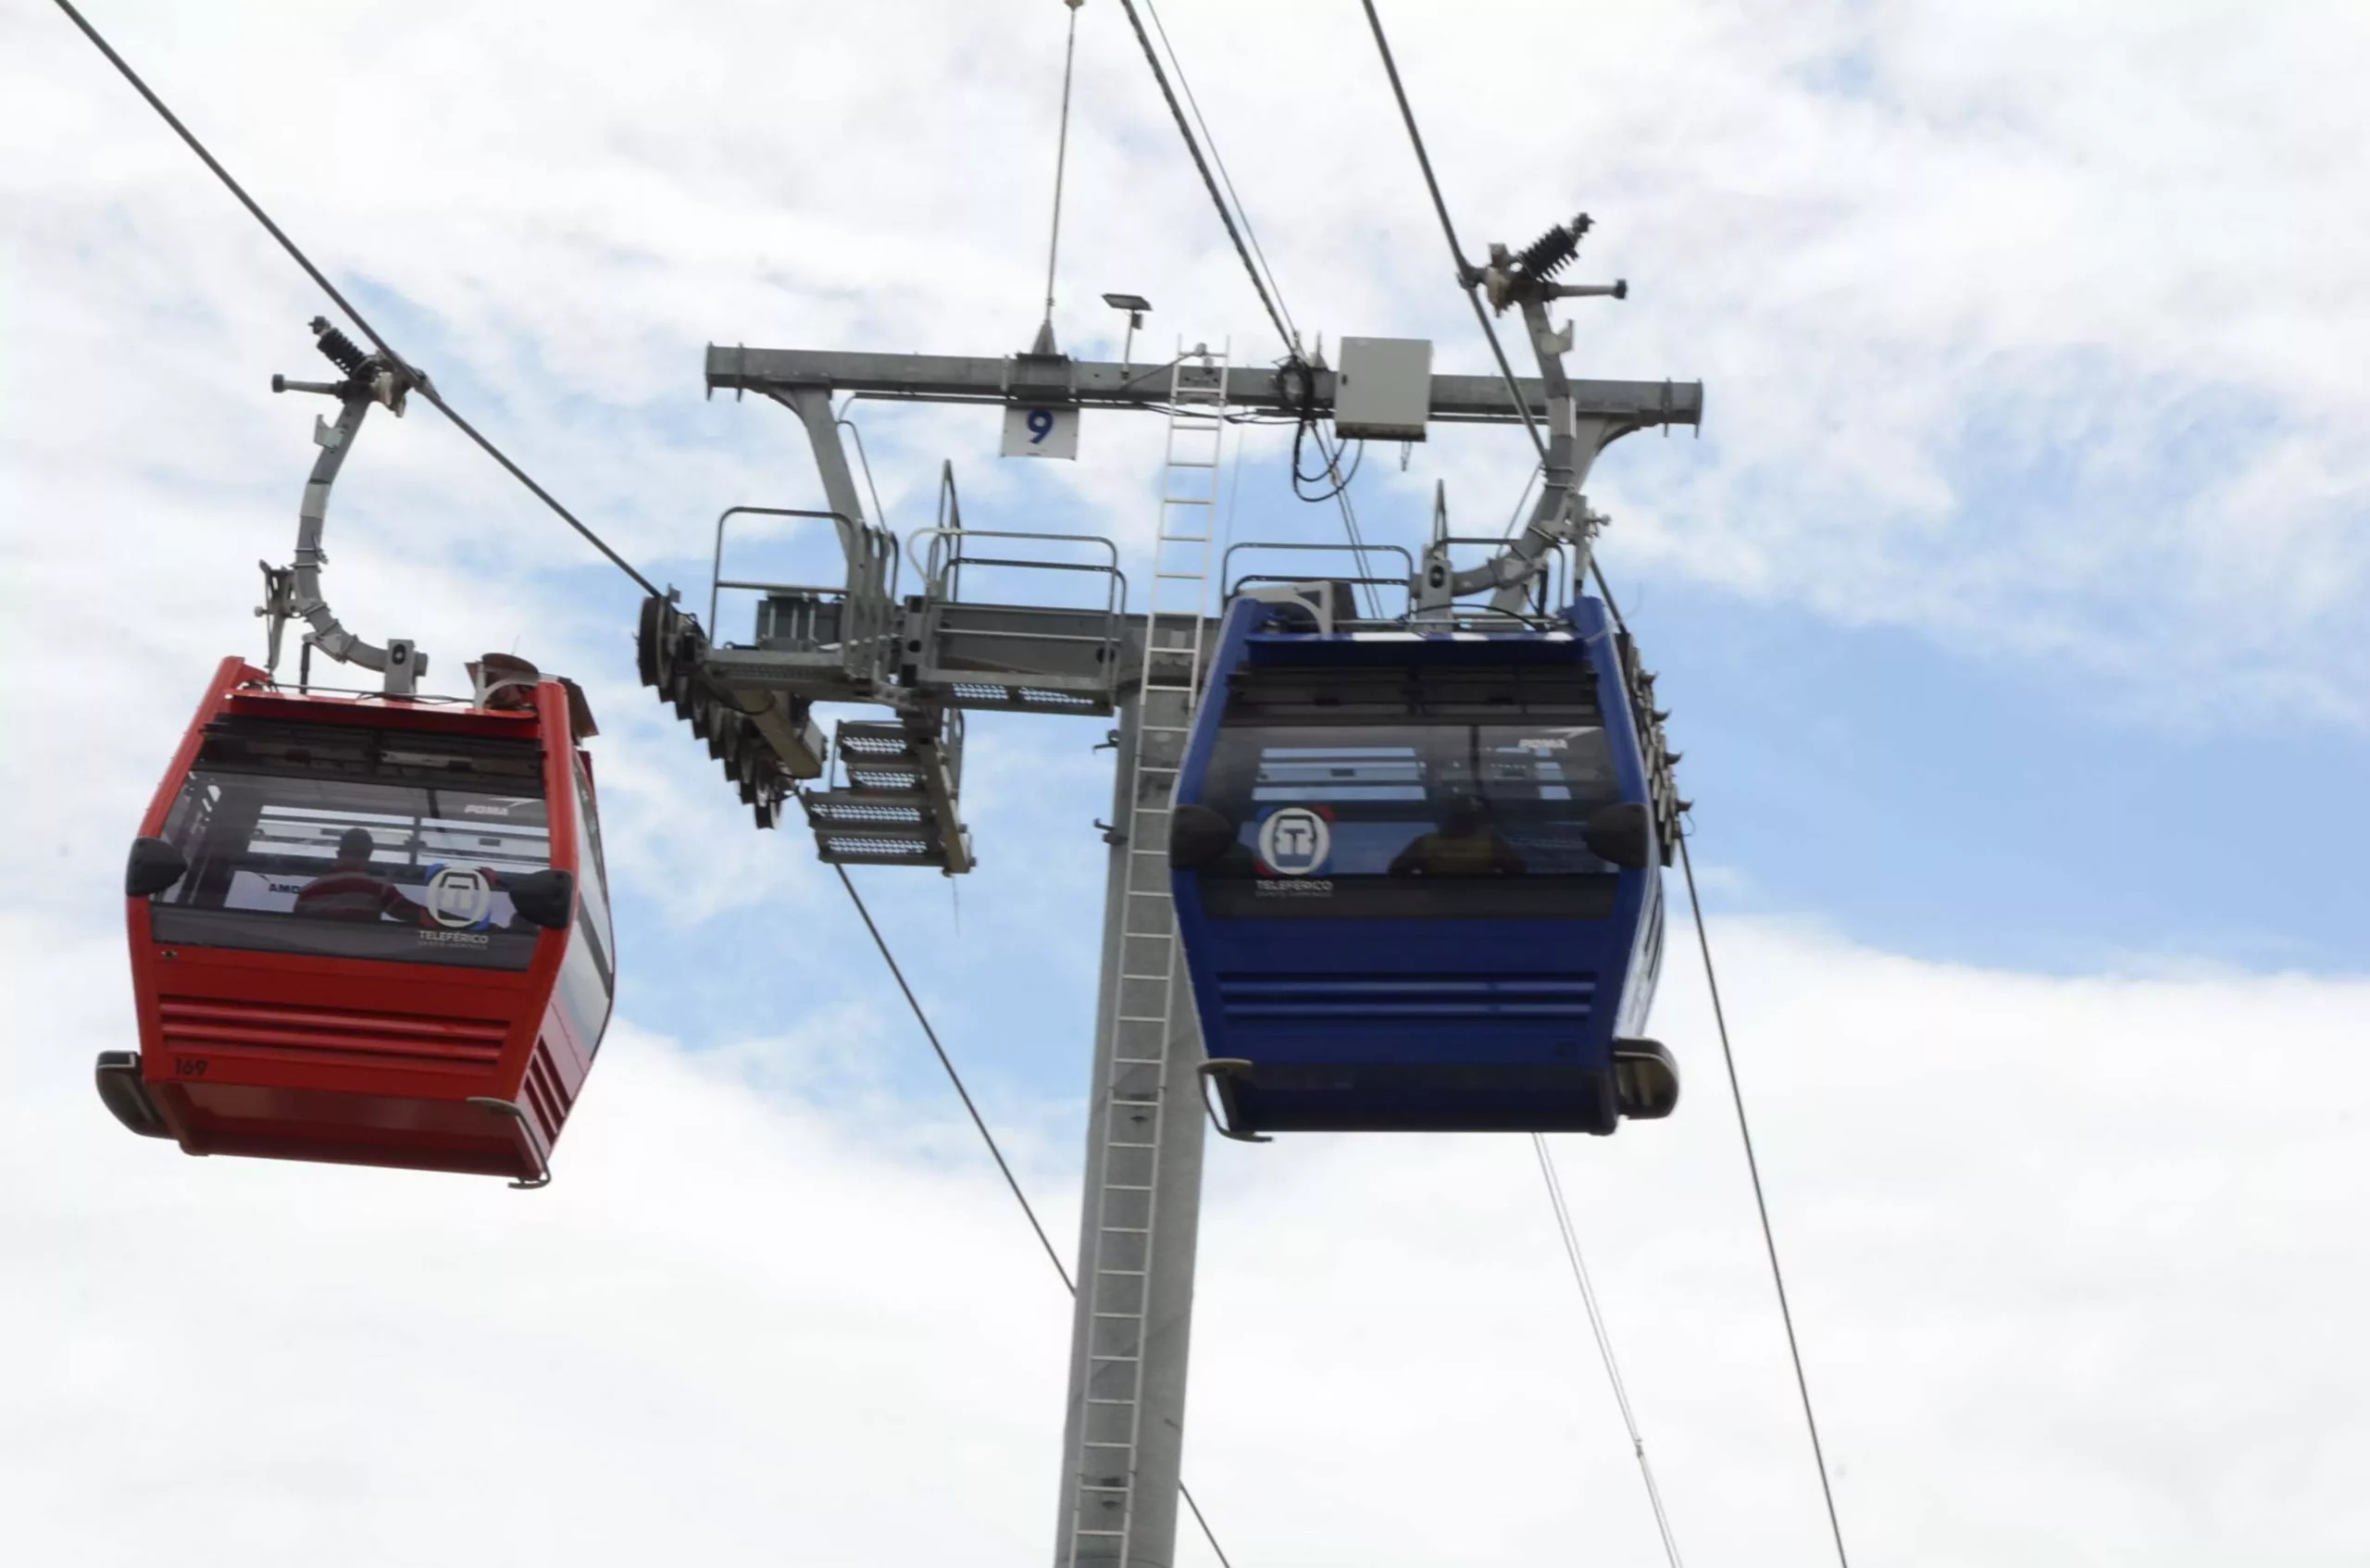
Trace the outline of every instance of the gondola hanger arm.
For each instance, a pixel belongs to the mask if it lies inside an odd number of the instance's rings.
[[[388,695],[409,695],[429,662],[407,640],[394,639],[383,647],[368,641],[340,623],[321,594],[320,573],[328,559],[322,544],[330,492],[371,405],[383,404],[399,417],[415,381],[410,372],[376,355],[367,355],[324,318],[316,317],[311,324],[319,350],[347,375],[339,382],[305,382],[274,376],[274,392],[295,391],[339,398],[342,409],[334,423],[317,417],[313,440],[319,449],[304,490],[295,554],[291,565],[281,568],[259,562],[265,581],[265,602],[256,613],[268,621],[267,670],[276,670],[287,621],[302,618],[311,628],[306,640],[338,660],[380,673]]]
[[[1516,254],[1502,243],[1491,244],[1489,266],[1475,277],[1495,311],[1519,307],[1540,372],[1548,417],[1541,486],[1526,528],[1506,549],[1478,566],[1459,571],[1451,565],[1448,540],[1436,537],[1419,571],[1415,595],[1419,614],[1446,615],[1457,597],[1488,591],[1492,610],[1519,614],[1526,608],[1533,584],[1555,549],[1568,543],[1575,551],[1573,579],[1584,576],[1594,530],[1603,519],[1588,510],[1579,493],[1598,451],[1632,427],[1600,417],[1578,417],[1572,383],[1562,360],[1574,344],[1571,322],[1558,329],[1548,318],[1547,305],[1559,297],[1628,297],[1626,280],[1607,285],[1558,284],[1553,276],[1572,259],[1591,220],[1584,214],[1556,226]]]

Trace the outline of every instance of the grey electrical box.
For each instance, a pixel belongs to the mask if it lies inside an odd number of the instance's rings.
[[[1429,340],[1348,337],[1341,338],[1333,422],[1341,437],[1411,441],[1424,441],[1429,406],[1431,350]]]
[[[414,641],[407,639],[391,638],[386,648],[382,671],[382,691],[384,694],[407,696],[416,692],[418,678],[425,674],[428,663],[427,655],[417,653]]]

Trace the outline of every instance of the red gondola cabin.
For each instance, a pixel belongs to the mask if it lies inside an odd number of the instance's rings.
[[[536,1186],[593,1060],[611,1009],[614,951],[590,765],[578,741],[592,728],[580,692],[525,668],[476,704],[289,692],[236,657],[224,661],[144,819],[127,870],[130,940],[142,1051],[103,1052],[96,1070],[102,1100],[134,1132],[176,1139],[184,1151],[507,1176]]]

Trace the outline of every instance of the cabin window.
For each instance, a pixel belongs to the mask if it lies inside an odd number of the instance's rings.
[[[573,768],[577,795],[578,907],[573,938],[560,972],[559,1001],[588,1056],[596,1052],[612,1010],[614,991],[613,933],[599,842],[598,826],[589,784],[580,766]]]
[[[1588,850],[1581,832],[1590,813],[1621,798],[1611,748],[1601,726],[1425,723],[1386,727],[1260,726],[1224,729],[1219,737],[1199,801],[1236,823],[1241,854],[1230,858],[1241,875],[1294,876],[1504,877],[1606,872],[1615,869]],[[1324,820],[1321,845],[1291,831],[1293,823],[1312,813]],[[1266,828],[1279,813],[1291,813],[1280,830]]]
[[[1583,828],[1591,813],[1622,798],[1612,747],[1601,725],[1566,718],[1490,724],[1420,717],[1391,725],[1285,723],[1228,727],[1218,736],[1198,801],[1235,825],[1236,846],[1202,874],[1209,913],[1272,917],[1602,917],[1611,913],[1619,870],[1587,849]]]
[[[1664,954],[1665,935],[1665,906],[1658,872],[1650,872],[1646,883],[1643,925],[1630,977],[1631,992],[1650,999],[1658,977]]]
[[[152,932],[159,942],[516,970],[530,964],[541,929],[518,918],[505,884],[551,865],[549,832],[535,746],[340,727],[222,720],[211,728],[163,832],[190,862],[182,879],[152,900]]]

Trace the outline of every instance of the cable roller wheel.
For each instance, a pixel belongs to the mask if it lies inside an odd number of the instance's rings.
[[[671,623],[675,613],[663,598],[653,596],[644,599],[639,616],[636,639],[637,671],[642,684],[664,692],[671,667],[675,629]]]

